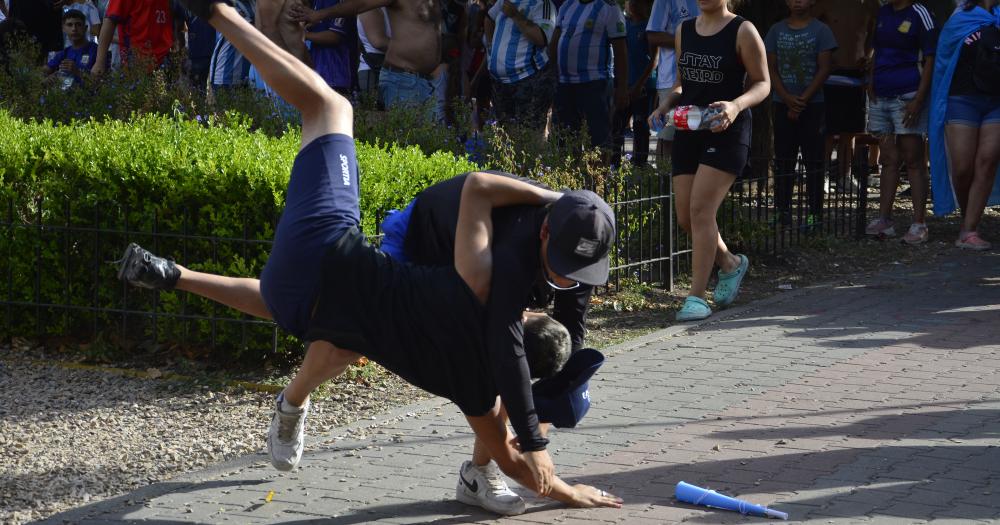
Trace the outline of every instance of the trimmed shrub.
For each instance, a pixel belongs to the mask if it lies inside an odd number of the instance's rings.
[[[0,266],[5,300],[14,303],[74,305],[85,309],[75,311],[57,308],[6,308],[2,336],[59,334],[81,341],[109,331],[119,346],[150,339],[210,349],[218,359],[254,358],[271,349],[274,335],[268,324],[248,328],[245,323],[225,322],[243,318],[239,313],[186,294],[128,290],[116,281],[114,260],[131,240],[191,265],[192,269],[238,276],[257,276],[263,267],[284,198],[290,168],[299,147],[299,133],[293,129],[278,138],[249,130],[245,125],[207,126],[182,118],[148,115],[130,121],[80,122],[67,126],[21,121],[0,110],[0,197],[3,235],[0,239]],[[378,218],[387,210],[402,207],[426,186],[477,167],[446,152],[426,156],[416,147],[358,144],[364,231],[374,234]],[[171,314],[165,317],[126,315],[122,310],[145,310]],[[291,339],[282,338],[281,348],[298,347]]]

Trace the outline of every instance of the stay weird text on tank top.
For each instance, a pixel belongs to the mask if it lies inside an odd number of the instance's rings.
[[[744,18],[737,16],[719,32],[710,36],[700,36],[696,30],[696,19],[686,20],[682,25],[681,55],[678,61],[678,73],[681,78],[682,92],[678,105],[693,105],[705,107],[714,102],[734,100],[744,93],[746,70],[737,52],[737,35]]]

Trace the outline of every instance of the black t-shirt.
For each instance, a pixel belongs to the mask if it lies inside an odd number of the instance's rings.
[[[993,95],[979,89],[976,85],[974,79],[976,56],[981,37],[981,31],[977,30],[963,40],[955,70],[952,79],[949,91],[949,96],[979,95]]]
[[[522,311],[528,306],[532,288],[541,267],[539,233],[546,214],[545,208],[534,206],[512,206],[493,211],[493,268],[489,300],[486,306],[485,333],[486,356],[492,376],[523,450],[540,450],[548,443],[540,434],[530,386],[530,373],[523,347]],[[454,258],[454,247],[461,193],[466,176],[462,175],[427,188],[416,198],[403,249],[412,262],[423,264],[451,265]]]
[[[483,345],[483,324],[485,309],[457,273],[453,266],[421,266],[397,262],[371,246],[357,229],[352,229],[333,245],[324,257],[323,270],[317,302],[306,336],[307,340],[322,340],[365,355],[416,386],[452,401],[468,416],[481,416],[494,406],[497,391]]]

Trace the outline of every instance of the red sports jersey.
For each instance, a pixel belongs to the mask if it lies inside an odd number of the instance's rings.
[[[111,0],[105,16],[116,21],[118,25],[119,39],[123,60],[130,50],[153,56],[158,66],[168,54],[173,43],[173,18],[170,6],[170,0]]]

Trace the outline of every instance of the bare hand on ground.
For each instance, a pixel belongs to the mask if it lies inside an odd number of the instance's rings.
[[[623,501],[621,498],[589,485],[578,484],[573,486],[576,493],[576,497],[573,504],[575,507],[585,508],[604,507],[621,508]]]

